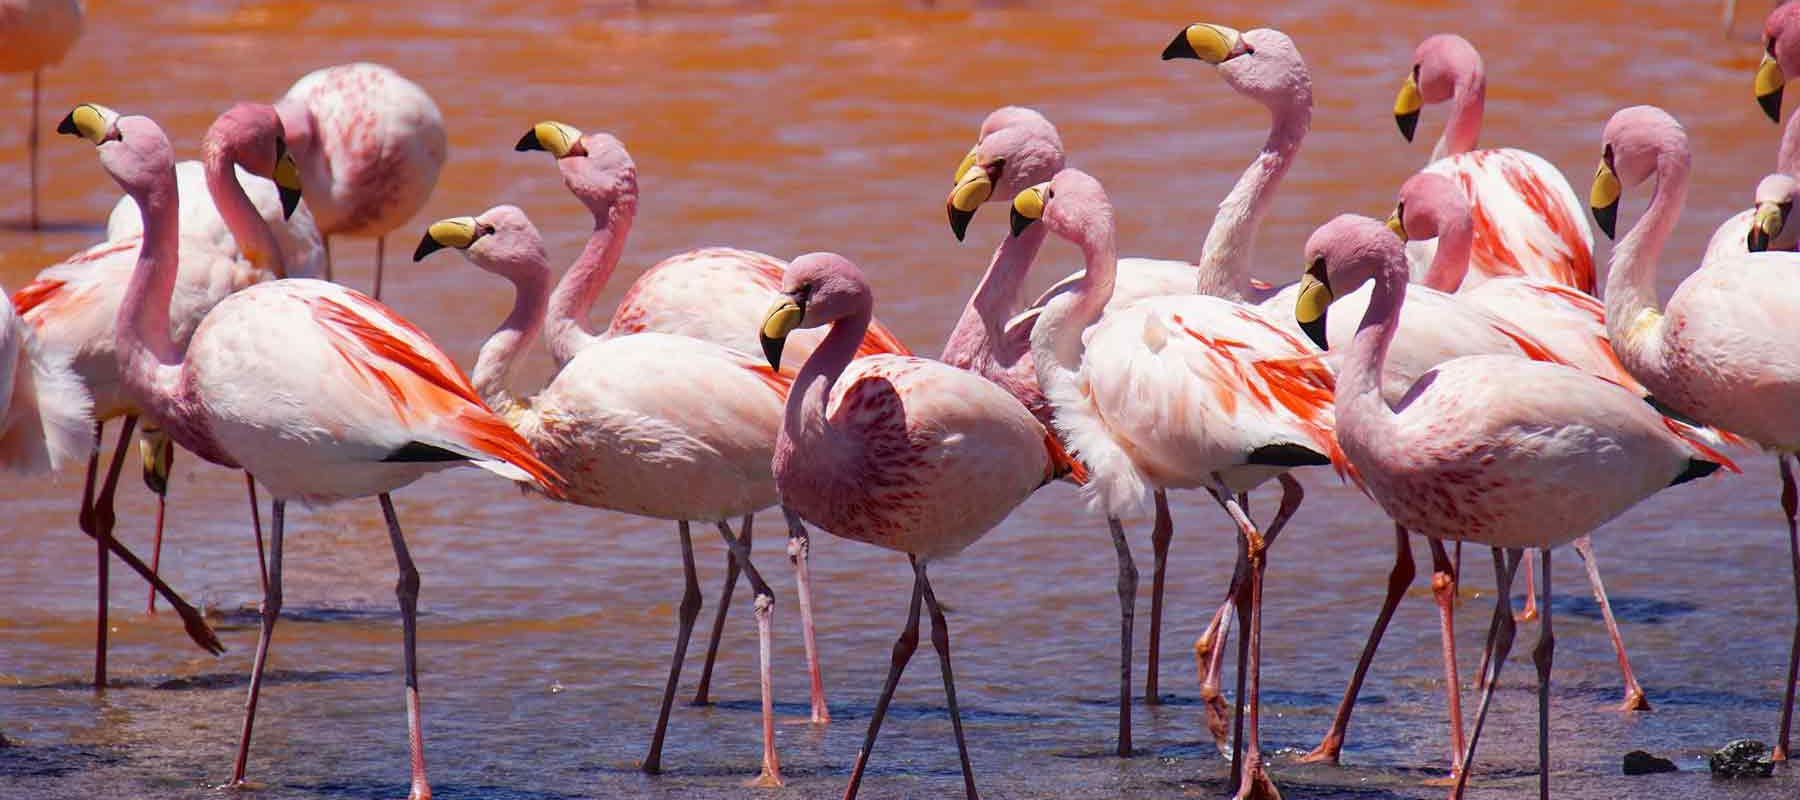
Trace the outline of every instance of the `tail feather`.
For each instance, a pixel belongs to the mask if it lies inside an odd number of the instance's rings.
[[[27,332],[19,361],[15,368],[13,391],[0,434],[0,467],[30,472],[61,468],[65,464],[81,460],[92,450],[92,403],[87,389],[73,371],[66,354],[50,352]]]
[[[457,441],[451,447],[469,455],[473,465],[518,482],[534,484],[540,491],[555,499],[562,499],[565,480],[536,456],[528,442],[498,417],[482,406],[461,412],[451,420]]]
[[[1710,438],[1706,433],[1714,430],[1709,428],[1700,428],[1666,416],[1662,418],[1665,425],[1672,433],[1694,449],[1699,459],[1715,463],[1729,472],[1741,474],[1742,470],[1731,459],[1707,444],[1706,439]]]

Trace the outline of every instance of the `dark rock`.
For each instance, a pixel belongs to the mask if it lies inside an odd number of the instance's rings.
[[[1640,775],[1673,772],[1678,771],[1678,767],[1670,760],[1656,756],[1642,750],[1635,750],[1625,754],[1623,758],[1622,770],[1624,775]]]
[[[1709,767],[1714,777],[1731,778],[1758,777],[1763,778],[1772,777],[1774,764],[1766,745],[1759,741],[1742,739],[1733,741],[1713,753],[1709,758]]]

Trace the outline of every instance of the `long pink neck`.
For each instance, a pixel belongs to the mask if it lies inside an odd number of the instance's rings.
[[[1472,252],[1473,232],[1468,214],[1456,215],[1441,213],[1438,217],[1437,251],[1421,283],[1426,286],[1447,293],[1455,293],[1461,285],[1469,269]]]
[[[1435,161],[1444,157],[1470,152],[1476,148],[1483,120],[1485,103],[1485,69],[1477,60],[1460,76],[1454,91],[1450,119],[1435,147],[1431,159]]]
[[[1800,178],[1800,113],[1792,113],[1784,127],[1778,154],[1777,171]]]
[[[1071,300],[1052,303],[1038,320],[1033,336],[1033,358],[1039,381],[1047,395],[1071,380],[1085,358],[1084,331],[1101,317],[1115,290],[1117,262],[1114,229],[1110,221],[1074,240],[1084,254],[1085,275],[1070,291]]]
[[[205,180],[209,193],[223,220],[242,251],[260,268],[268,269],[284,278],[287,273],[282,252],[267,222],[249,198],[236,175],[236,163],[223,146],[209,135],[208,140],[203,144]]]
[[[945,344],[941,358],[945,363],[964,369],[971,368],[978,359],[1008,364],[1015,362],[1025,351],[1029,341],[1004,341],[1004,327],[1007,321],[1021,309],[1023,284],[1046,235],[1044,225],[1034,225],[1017,236],[1006,236],[996,250],[990,264]]]
[[[517,262],[508,264],[481,264],[483,268],[507,278],[514,285],[515,299],[512,309],[496,331],[483,343],[471,375],[473,386],[493,410],[503,413],[514,403],[508,387],[519,356],[540,333],[544,325],[551,275],[541,250],[522,256]]]
[[[170,306],[178,273],[179,199],[174,170],[172,166],[149,190],[133,197],[140,207],[143,219],[143,243],[119,309],[117,321],[117,352],[123,381],[129,393],[146,405],[152,416],[166,419],[178,402],[184,354],[170,336]]]
[[[1198,293],[1240,300],[1250,295],[1250,271],[1256,234],[1280,184],[1310,127],[1311,100],[1310,89],[1306,89],[1285,108],[1272,109],[1272,125],[1262,149],[1220,205],[1203,244],[1197,287]]]
[[[307,155],[311,154],[316,146],[316,126],[311,111],[301,102],[285,98],[272,105],[282,123],[284,141],[288,149],[294,154],[297,161],[304,163]]]
[[[585,346],[599,337],[588,328],[588,317],[592,306],[617,266],[634,217],[635,203],[613,203],[603,217],[596,216],[595,229],[580,255],[568,270],[549,298],[547,329],[547,342],[552,355],[559,366],[566,364]]]
[[[807,442],[807,458],[819,473],[830,474],[829,464],[852,464],[859,448],[852,437],[824,435],[826,406],[835,382],[854,358],[873,318],[871,302],[833,324],[830,330],[800,369],[787,400],[784,413],[784,423],[778,436],[775,458],[778,465],[788,462],[796,450],[795,440],[803,437]]]
[[[1381,376],[1390,345],[1398,326],[1398,320],[1405,297],[1408,279],[1407,264],[1397,251],[1375,276],[1368,306],[1353,338],[1338,378],[1335,402],[1340,425],[1388,427],[1395,424],[1393,412],[1381,397]],[[1359,436],[1360,440],[1379,442],[1392,439],[1378,434]]]
[[[1656,329],[1640,325],[1640,317],[1646,312],[1661,312],[1656,286],[1656,273],[1661,253],[1679,219],[1684,204],[1690,164],[1686,157],[1665,155],[1658,159],[1654,193],[1648,208],[1642,217],[1614,248],[1604,294],[1608,334],[1622,361],[1634,373],[1659,367],[1657,341],[1645,332]]]

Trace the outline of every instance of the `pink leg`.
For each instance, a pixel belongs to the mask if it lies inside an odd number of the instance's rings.
[[[332,259],[331,238],[329,234],[322,236],[322,240],[325,251],[324,274],[323,279],[329,282],[334,281]]]
[[[383,285],[385,235],[377,238],[375,269],[372,290],[372,297],[379,300],[381,296]]]
[[[1108,522],[1115,547],[1118,566],[1116,588],[1121,608],[1119,723],[1117,755],[1122,758],[1131,758],[1131,669],[1135,596],[1138,584],[1138,575],[1123,528],[1118,519],[1109,517]]]
[[[796,575],[796,584],[802,621],[804,646],[809,668],[811,699],[811,723],[816,724],[827,724],[831,719],[826,701],[816,643],[809,565],[810,555],[810,536],[802,520],[793,512],[782,509],[789,527],[788,556]]]
[[[1795,700],[1796,683],[1800,676],[1800,530],[1796,524],[1797,496],[1794,477],[1789,464],[1790,454],[1780,454],[1778,458],[1783,485],[1781,501],[1787,520],[1790,533],[1790,548],[1797,615],[1795,625],[1777,745],[1773,753],[1773,759],[1785,762],[1789,753],[1791,721]]]
[[[1538,745],[1540,800],[1549,800],[1549,768],[1548,745],[1549,696],[1555,637],[1553,633],[1551,597],[1552,583],[1552,550],[1542,549],[1543,588],[1542,617],[1539,640],[1533,652],[1533,660],[1538,672],[1538,704],[1539,708]]]
[[[1528,549],[1525,553],[1523,562],[1524,580],[1525,606],[1515,615],[1515,622],[1530,622],[1538,617],[1534,576],[1534,565],[1536,558],[1536,550]]]
[[[859,751],[850,779],[843,796],[845,800],[852,800],[856,797],[880,728],[900,678],[917,645],[920,611],[924,588],[923,573],[917,569],[915,561],[915,579],[907,623],[892,649],[889,673],[872,715],[863,745]]]
[[[1330,727],[1319,745],[1300,760],[1306,763],[1322,763],[1338,764],[1344,739],[1356,699],[1386,628],[1401,599],[1415,577],[1415,566],[1406,530],[1396,525],[1394,530],[1395,540],[1395,561],[1388,578],[1386,595]]]
[[[1493,552],[1497,579],[1496,606],[1488,637],[1492,646],[1493,658],[1489,664],[1481,701],[1478,706],[1474,727],[1470,735],[1462,762],[1463,768],[1457,775],[1449,796],[1451,800],[1461,800],[1474,765],[1473,756],[1497,685],[1499,672],[1511,648],[1516,629],[1510,598],[1512,580],[1523,555],[1519,549],[1508,550],[1503,557],[1501,549],[1495,548]]]
[[[431,792],[426,776],[423,752],[422,713],[417,682],[416,633],[416,614],[420,578],[408,551],[390,496],[382,492],[379,501],[387,524],[399,571],[396,591],[403,618],[404,659],[411,762],[411,788],[408,800],[430,800]]]
[[[774,720],[771,670],[773,593],[751,561],[748,539],[734,539],[728,522],[718,521],[717,527],[728,548],[742,565],[754,593],[754,612],[759,638],[759,672],[762,706],[763,748],[763,760],[759,777],[748,784],[753,787],[770,788],[782,786],[779,761],[774,741]]]
[[[1244,563],[1240,560],[1235,566],[1225,599],[1216,611],[1208,627],[1196,641],[1195,648],[1197,665],[1200,671],[1200,695],[1205,711],[1208,728],[1222,752],[1226,751],[1230,729],[1231,706],[1223,699],[1221,689],[1225,647],[1229,640],[1232,622],[1237,610],[1237,602],[1248,579]]]
[[[686,520],[678,522],[679,537],[681,544],[685,583],[683,598],[678,611],[678,632],[668,678],[649,752],[641,767],[646,774],[657,774],[661,772],[660,757],[674,697],[678,687],[679,677],[692,629],[703,602],[694,565],[690,529]]]
[[[710,635],[701,674],[692,704],[698,706],[710,705],[710,685],[716,658],[733,592],[740,572],[740,566],[734,550],[728,547],[726,574]],[[746,515],[741,526],[741,536],[746,552],[752,548],[752,515]]]
[[[1457,666],[1454,630],[1454,612],[1458,569],[1440,539],[1428,539],[1433,559],[1432,587],[1440,618],[1441,643],[1447,704],[1451,736],[1451,781],[1461,771],[1464,742],[1464,733],[1460,689],[1460,679]]]
[[[247,470],[244,474],[250,508],[258,560],[260,584],[262,590],[266,593],[268,586],[269,579],[262,532],[258,499],[253,476]]]
[[[1244,541],[1242,557],[1248,559],[1249,588],[1245,604],[1249,611],[1241,647],[1247,651],[1247,666],[1240,670],[1240,683],[1247,683],[1247,687],[1240,693],[1241,705],[1247,707],[1248,724],[1244,734],[1247,743],[1238,766],[1235,794],[1236,800],[1279,800],[1281,795],[1267,775],[1260,751],[1260,636],[1262,588],[1269,540],[1260,534],[1215,474],[1214,495],[1237,525]]]
[[[239,744],[229,785],[238,786],[243,784],[259,695],[274,628],[278,620],[282,602],[281,576],[285,510],[285,501],[278,499],[273,502],[267,571],[268,579],[264,589],[258,645],[253,664]]]
[[[965,795],[968,800],[977,800],[978,796],[955,692],[950,654],[947,621],[933,593],[924,564],[914,560],[914,565],[932,621],[932,640],[940,662],[946,695],[946,700],[958,749],[965,785]]]
[[[81,529],[97,540],[97,574],[98,594],[94,686],[97,691],[105,689],[107,668],[108,610],[110,562],[108,555],[113,550],[114,508],[114,495],[132,433],[137,421],[136,416],[126,416],[105,477],[91,503],[84,502],[79,520]],[[89,485],[93,485],[92,472],[96,464],[97,453],[90,461]],[[98,444],[99,430],[97,426],[96,439]]]
[[[1597,563],[1592,552],[1591,537],[1585,535],[1573,541],[1574,549],[1583,562],[1591,590],[1599,606],[1622,673],[1625,693],[1625,698],[1619,709],[1623,711],[1650,711],[1650,705],[1634,674],[1612,609],[1598,571]]]
[[[1153,548],[1153,571],[1147,671],[1144,696],[1146,705],[1160,704],[1158,673],[1160,665],[1160,632],[1164,597],[1167,556],[1173,533],[1172,522],[1165,490],[1158,489],[1154,492],[1155,510],[1155,519],[1151,537]]]

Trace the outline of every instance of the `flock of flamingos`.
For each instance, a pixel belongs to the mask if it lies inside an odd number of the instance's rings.
[[[100,597],[95,683],[105,685],[108,553],[120,557],[172,603],[201,647],[222,649],[203,617],[112,536],[114,493],[138,423],[141,465],[152,487],[165,487],[174,446],[246,475],[265,590],[259,638],[232,783],[244,781],[262,674],[281,609],[285,504],[377,497],[398,563],[413,798],[429,797],[415,666],[417,574],[388,494],[437,469],[472,464],[556,500],[677,522],[686,582],[667,686],[643,769],[654,774],[700,600],[689,525],[714,524],[731,558],[699,692],[703,696],[738,571],[751,581],[760,641],[764,786],[781,783],[769,690],[771,591],[750,557],[751,514],[779,505],[789,526],[816,723],[829,718],[813,637],[806,525],[906,554],[916,574],[908,614],[844,796],[855,796],[896,684],[917,646],[922,605],[929,615],[968,797],[977,795],[956,701],[947,628],[927,567],[977,540],[1044,484],[1074,481],[1117,550],[1121,617],[1118,754],[1131,756],[1132,641],[1138,576],[1120,519],[1150,502],[1156,515],[1147,697],[1154,698],[1171,489],[1206,489],[1238,530],[1238,567],[1224,602],[1196,644],[1210,728],[1232,757],[1238,797],[1279,797],[1258,749],[1260,611],[1268,549],[1303,502],[1296,469],[1327,466],[1364,489],[1395,521],[1396,560],[1383,607],[1330,730],[1308,760],[1337,761],[1359,686],[1389,617],[1414,575],[1407,534],[1429,538],[1443,637],[1453,789],[1460,797],[1516,628],[1509,590],[1520,567],[1542,587],[1536,650],[1540,796],[1547,797],[1552,548],[1573,541],[1606,608],[1585,536],[1650,494],[1736,466],[1722,451],[1754,445],[1777,453],[1797,579],[1800,573],[1793,466],[1800,435],[1800,303],[1800,224],[1789,224],[1800,189],[1800,127],[1790,117],[1774,172],[1755,187],[1754,206],[1720,224],[1703,257],[1666,302],[1655,291],[1659,256],[1682,209],[1691,162],[1683,126],[1658,107],[1623,108],[1601,130],[1588,208],[1549,163],[1525,150],[1477,148],[1486,86],[1481,56],[1461,36],[1435,35],[1416,47],[1393,110],[1409,140],[1426,105],[1448,106],[1449,119],[1428,166],[1403,184],[1387,221],[1346,214],[1321,225],[1304,244],[1299,281],[1277,290],[1250,279],[1250,252],[1261,219],[1311,125],[1312,82],[1295,43],[1279,31],[1193,23],[1174,35],[1161,57],[1200,60],[1272,115],[1268,139],[1219,208],[1198,262],[1118,257],[1113,211],[1099,179],[1068,167],[1056,128],[1038,112],[1010,106],[991,113],[956,172],[946,211],[958,239],[982,206],[999,201],[1012,223],[937,361],[916,357],[875,319],[870,284],[847,258],[816,252],[785,262],[758,253],[713,247],[669,257],[640,276],[603,330],[589,325],[590,308],[618,265],[638,204],[635,165],[619,139],[550,120],[530,127],[515,148],[547,153],[595,222],[587,247],[557,283],[537,229],[511,204],[429,224],[412,258],[449,248],[514,285],[516,302],[467,375],[420,329],[371,296],[330,282],[330,236],[386,236],[421,209],[446,155],[442,114],[421,89],[386,67],[355,63],[311,73],[275,103],[239,102],[216,119],[202,140],[203,161],[178,163],[155,121],[88,103],[72,109],[55,130],[87,141],[124,192],[102,242],[46,270],[11,296],[0,322],[0,463],[31,472],[87,459],[79,526],[99,543]],[[1480,673],[1481,701],[1466,736],[1451,627],[1456,565],[1444,542],[1489,545],[1499,588]],[[0,4],[5,69],[34,71],[58,60],[81,30],[77,3]],[[1786,77],[1800,70],[1800,4],[1769,14],[1754,94],[1776,121]],[[1078,247],[1086,266],[1027,305],[1021,284],[1050,235]],[[1616,245],[1600,298],[1587,213],[1610,238],[1623,191],[1649,190],[1650,207]],[[560,369],[547,386],[520,396],[509,388],[515,360],[542,336]],[[1282,488],[1278,512],[1261,526],[1245,512],[1246,492],[1272,479]],[[1235,704],[1219,691],[1226,640],[1234,620],[1241,627]],[[1775,758],[1786,758],[1796,675],[1791,656]],[[1614,628],[1629,708],[1647,708]],[[266,551],[255,502],[258,482],[273,496]],[[122,431],[102,472],[99,433],[115,418]]]

